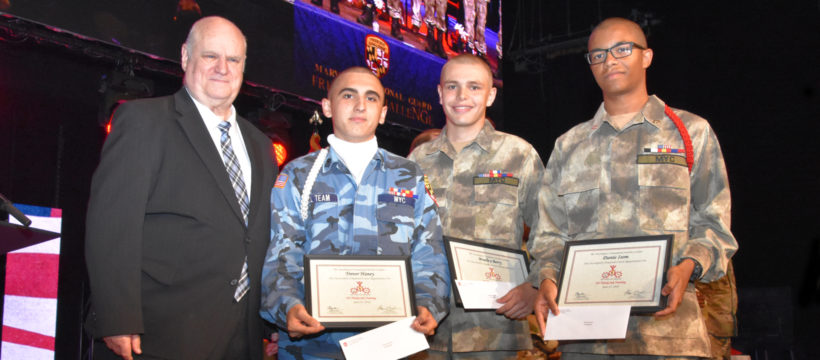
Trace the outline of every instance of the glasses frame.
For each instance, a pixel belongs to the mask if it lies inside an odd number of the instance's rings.
[[[606,61],[606,56],[599,62],[592,63],[591,53],[599,51],[603,51],[612,55],[613,58],[618,59],[627,57],[631,55],[633,48],[637,48],[642,50],[646,50],[647,48],[634,42],[628,41],[623,42],[619,42],[607,49],[594,49],[587,53],[583,55],[587,61],[589,65],[593,65],[600,64]],[[623,45],[630,45],[629,50],[629,54],[621,56],[616,55],[612,50]]]

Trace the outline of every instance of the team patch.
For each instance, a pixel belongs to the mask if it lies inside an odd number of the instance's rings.
[[[645,148],[642,150],[646,153],[684,153],[686,149],[673,148],[672,146],[666,145],[658,144],[650,147]]]
[[[286,184],[288,179],[288,175],[286,174],[279,174],[276,179],[275,183],[274,184],[274,188],[284,188]]]
[[[333,193],[321,193],[319,194],[311,194],[310,199],[310,201],[315,203],[324,202],[338,202],[337,195]]]
[[[415,198],[411,197],[407,197],[398,195],[388,194],[379,194],[378,197],[378,202],[381,203],[393,204],[400,205],[415,206]]]
[[[637,164],[672,164],[687,167],[686,158],[683,156],[667,154],[640,154],[637,158]]]
[[[475,176],[473,179],[473,185],[481,185],[498,184],[502,184],[511,186],[518,187],[520,180],[515,177],[489,177]]]

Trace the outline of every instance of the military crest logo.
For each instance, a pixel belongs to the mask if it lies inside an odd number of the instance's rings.
[[[485,272],[485,278],[488,280],[501,281],[503,277],[499,274],[495,272],[493,267],[489,267],[489,272]]]
[[[601,280],[614,279],[620,279],[623,275],[622,271],[616,270],[617,265],[609,265],[611,269],[609,271],[605,272],[602,273]]]
[[[369,287],[364,286],[362,281],[356,281],[357,285],[354,287],[350,289],[351,296],[352,295],[369,295],[371,291]]]
[[[378,78],[382,78],[388,71],[390,63],[390,48],[386,41],[377,35],[370,34],[365,37],[365,51],[366,63],[368,67]]]

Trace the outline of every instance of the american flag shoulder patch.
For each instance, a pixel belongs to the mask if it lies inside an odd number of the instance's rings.
[[[286,184],[288,179],[288,175],[286,174],[279,174],[276,179],[275,183],[274,184],[274,188],[284,188]]]

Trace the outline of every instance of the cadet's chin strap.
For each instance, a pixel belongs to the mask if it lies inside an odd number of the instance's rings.
[[[683,140],[685,149],[686,161],[688,167],[689,173],[691,173],[693,165],[694,160],[693,147],[691,139],[689,134],[687,130],[681,120],[672,110],[668,105],[665,105],[664,113],[671,119],[676,126]]]
[[[324,162],[328,152],[327,148],[322,148],[316,158],[306,180],[301,196],[300,209],[300,215],[303,222],[308,218],[308,211],[311,191],[320,170]]]

